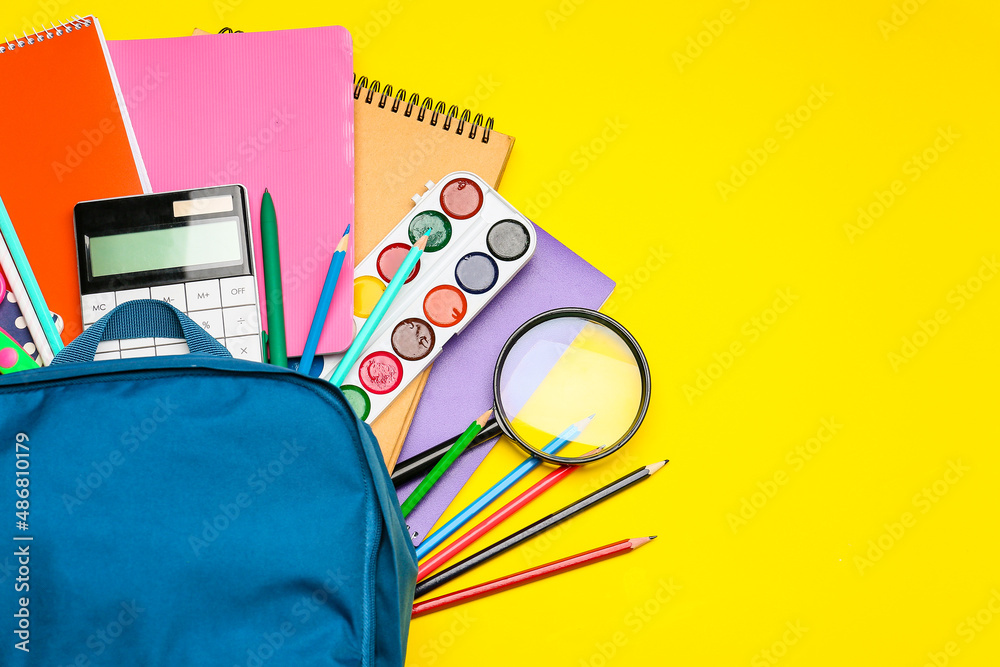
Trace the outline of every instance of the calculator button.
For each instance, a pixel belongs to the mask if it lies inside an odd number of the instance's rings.
[[[115,340],[110,341],[103,341],[98,343],[97,350],[98,353],[108,352],[115,351],[119,351],[119,341]]]
[[[165,345],[171,345],[181,343],[186,343],[186,340],[182,338],[158,338],[154,338],[154,345],[158,346]]]
[[[181,343],[166,345],[159,345],[155,347],[156,356],[167,356],[187,354],[189,353],[189,349],[186,343]]]
[[[112,360],[117,360],[121,358],[121,353],[117,351],[112,352],[108,352],[98,353],[95,356],[95,361]]]
[[[134,350],[140,348],[152,347],[154,344],[154,339],[150,337],[148,338],[124,339],[120,341],[119,340],[121,351],[129,350]]]
[[[222,307],[249,305],[256,303],[255,280],[254,276],[239,276],[239,277],[220,279]]]
[[[150,288],[150,298],[167,302],[171,305],[182,311],[186,311],[185,288],[183,284],[158,286]]]
[[[189,315],[194,321],[214,337],[220,339],[224,337],[224,331],[222,309],[217,309],[194,312]]]
[[[122,359],[133,358],[152,357],[156,355],[155,348],[151,347],[142,347],[144,348],[132,349],[123,349],[120,354]]]
[[[258,336],[243,336],[245,337],[226,338],[225,345],[235,359],[244,359],[258,362],[262,361],[261,350],[261,343]]]
[[[150,299],[150,292],[149,288],[137,288],[139,289],[121,290],[116,292],[117,303],[120,305],[125,302],[142,299]]]
[[[82,311],[84,324],[91,324],[95,322],[114,308],[116,304],[115,294],[112,292],[105,292],[105,293],[82,295]]]
[[[185,284],[187,307],[188,312],[206,310],[221,307],[219,280],[207,280],[205,281],[194,282]]]
[[[226,337],[253,335],[259,334],[259,323],[258,310],[256,306],[250,305],[227,308],[223,309],[223,316],[225,328]]]

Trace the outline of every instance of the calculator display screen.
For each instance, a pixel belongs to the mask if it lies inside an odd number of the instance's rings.
[[[94,277],[99,277],[185,267],[239,265],[243,262],[241,224],[239,218],[234,217],[153,230],[89,237],[90,274]]]

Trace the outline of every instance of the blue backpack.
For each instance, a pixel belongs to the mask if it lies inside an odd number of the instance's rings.
[[[341,392],[330,384],[280,368],[231,358],[227,350],[186,316],[165,302],[147,300],[124,303],[97,322],[58,355],[50,367],[0,376],[0,514],[4,522],[0,562],[0,664],[54,667],[68,665],[261,667],[330,665],[383,667],[403,664],[416,574],[416,560],[386,467],[369,427],[357,419]],[[186,338],[191,355],[92,362],[99,341],[147,337]]]

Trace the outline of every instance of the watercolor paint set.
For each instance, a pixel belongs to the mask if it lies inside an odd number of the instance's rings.
[[[361,419],[372,422],[412,380],[430,364],[451,338],[459,333],[478,314],[532,257],[536,244],[535,230],[530,222],[477,175],[467,172],[452,172],[435,184],[429,181],[427,193],[414,197],[416,206],[355,269],[354,310],[356,329],[360,330],[413,244],[430,229],[426,249],[365,349],[349,372],[341,388]]]

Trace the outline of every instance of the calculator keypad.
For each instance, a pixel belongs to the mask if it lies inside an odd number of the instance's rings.
[[[84,324],[91,324],[96,321],[109,312],[117,305],[114,291],[105,293],[82,295],[82,306],[83,320]]]
[[[150,288],[150,298],[164,301],[184,312],[187,312],[185,292],[185,286],[181,284],[158,286]]]
[[[131,300],[149,298],[166,301],[183,312],[229,349],[234,358],[262,361],[259,310],[255,302],[255,280],[253,276],[235,277],[87,295],[82,296],[84,328],[87,328],[116,306]],[[143,338],[118,341],[104,341],[99,344],[95,360],[174,355],[188,353],[188,348],[183,339],[161,338]]]
[[[224,338],[224,331],[222,315],[222,308],[198,311],[188,313],[189,317],[214,337],[218,339]]]
[[[220,280],[222,307],[254,305],[255,301],[255,280],[253,276],[240,276],[232,278],[225,278]]]
[[[219,279],[185,283],[188,311],[190,312],[221,308],[221,297]]]

